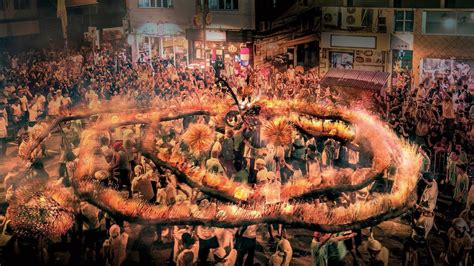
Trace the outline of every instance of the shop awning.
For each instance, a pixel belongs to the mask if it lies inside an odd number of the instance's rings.
[[[388,72],[368,71],[359,70],[343,69],[330,69],[323,78],[321,82],[322,84],[327,86],[346,87],[365,89],[379,90],[383,88],[386,84],[390,75]]]
[[[285,42],[284,45],[286,47],[297,46],[295,45],[303,44],[315,41],[319,41],[321,39],[316,34],[312,34],[312,35],[302,37],[293,39]]]

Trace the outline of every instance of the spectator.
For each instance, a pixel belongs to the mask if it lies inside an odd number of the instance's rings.
[[[253,265],[254,258],[255,254],[256,244],[256,237],[257,225],[248,225],[250,226],[245,226],[239,229],[237,233],[236,240],[237,260],[236,263],[237,266],[243,266],[241,265],[249,266]],[[245,255],[247,255],[246,259]]]
[[[385,247],[378,241],[374,239],[369,239],[367,247],[370,256],[369,259],[369,265],[372,266],[388,266],[389,264],[389,250]]]
[[[471,239],[467,232],[468,227],[465,221],[461,218],[457,218],[453,220],[452,227],[449,229],[447,234],[448,238],[448,245],[446,253],[442,256],[444,265],[467,265],[469,252],[471,251],[472,247]]]
[[[0,154],[0,158],[5,158],[6,153],[7,151],[7,147],[8,143],[7,142],[8,132],[7,127],[8,125],[6,120],[4,116],[5,114],[1,109],[0,111]]]
[[[195,250],[194,250],[196,246],[195,241],[189,233],[184,233],[181,238],[183,247],[179,254],[177,256],[176,264],[177,266],[181,266],[196,265],[196,261],[197,261]]]
[[[109,265],[114,266],[120,266],[125,261],[126,257],[126,249],[128,241],[128,234],[124,232],[122,234],[119,225],[112,225],[109,230],[109,234],[110,238],[104,242],[104,253],[106,256],[106,260]]]
[[[454,208],[456,212],[460,213],[459,212],[464,209],[467,201],[469,186],[469,179],[467,175],[466,168],[467,170],[466,165],[462,164],[458,164],[457,167],[457,171],[456,182],[454,190],[454,194],[453,198],[455,202]]]

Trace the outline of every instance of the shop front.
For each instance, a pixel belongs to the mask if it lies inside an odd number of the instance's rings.
[[[128,40],[129,44],[133,44],[132,53],[137,60],[146,60],[150,58],[161,58],[176,61],[176,64],[181,64],[188,63],[187,53],[188,55],[188,43],[184,35],[184,31],[177,25],[169,23],[162,24],[150,23],[145,23],[136,30],[135,34],[129,36]]]
[[[321,37],[320,66],[320,74],[324,74],[330,69],[350,69],[370,71],[386,71],[390,68],[387,65],[387,59],[390,50],[388,34],[358,35],[352,35],[336,33],[324,32]]]
[[[186,37],[190,44],[188,55],[192,64],[199,64],[203,65],[205,61],[207,67],[212,65],[215,69],[222,69],[225,64],[237,62],[244,66],[249,65],[252,59],[250,46],[252,48],[251,35],[246,31],[234,31],[212,30],[213,29],[206,30],[206,38],[204,44],[202,30],[188,29],[186,32]]]

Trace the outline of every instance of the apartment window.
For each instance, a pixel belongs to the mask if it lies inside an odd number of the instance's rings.
[[[14,8],[15,10],[30,9],[30,0],[14,0]]]
[[[238,10],[238,0],[209,0],[209,9],[212,10]]]
[[[412,11],[396,10],[395,13],[395,32],[413,32],[414,16],[414,12]]]
[[[417,0],[419,1],[411,0],[394,0],[394,7],[397,8],[439,8],[440,6],[440,0]]]
[[[5,10],[5,1],[7,0],[0,0],[0,10]]]
[[[457,35],[474,36],[474,12],[467,12],[433,11],[427,11],[423,13],[423,21],[422,30],[424,34],[443,35]]]
[[[474,8],[474,1],[470,0],[446,0],[445,3],[445,7],[448,8]]]
[[[173,6],[172,0],[139,0],[138,5],[139,8],[172,8]]]

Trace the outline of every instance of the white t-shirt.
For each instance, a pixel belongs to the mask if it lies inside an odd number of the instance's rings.
[[[55,100],[54,99],[50,101],[48,105],[48,109],[49,115],[55,115],[55,116],[60,114],[61,101],[59,98]]]
[[[40,94],[39,95],[36,100],[36,104],[37,104],[41,111],[44,111],[45,103],[46,103],[46,99],[44,95]]]
[[[34,122],[32,121],[36,121],[39,114],[40,109],[38,105],[38,103],[36,103],[32,105],[29,110],[29,121]]]

